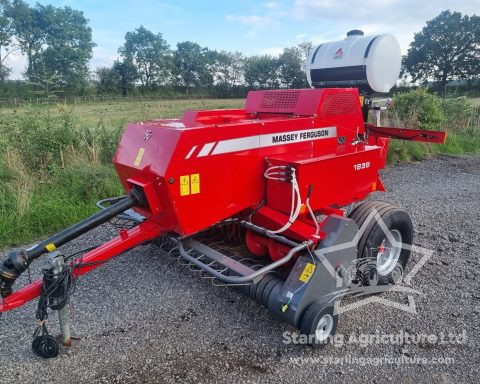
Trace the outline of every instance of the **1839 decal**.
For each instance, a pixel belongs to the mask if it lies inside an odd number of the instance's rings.
[[[366,169],[370,167],[370,162],[361,162],[363,163],[358,163],[353,165],[355,171],[360,171],[358,170]]]

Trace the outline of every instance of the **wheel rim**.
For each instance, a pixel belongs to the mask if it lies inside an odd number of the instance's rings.
[[[315,332],[315,338],[319,341],[321,342],[326,340],[331,334],[333,327],[333,316],[329,314],[325,314],[319,321]]]
[[[389,239],[385,237],[379,247],[377,255],[377,272],[381,275],[386,275],[393,271],[400,257],[402,249],[402,236],[399,230],[393,229],[390,232],[395,241],[395,244],[392,244]]]

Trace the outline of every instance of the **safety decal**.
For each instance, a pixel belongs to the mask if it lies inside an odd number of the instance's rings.
[[[299,278],[299,280],[305,283],[306,283],[309,281],[315,270],[315,265],[311,263],[307,263],[302,273]]]
[[[142,148],[139,148],[134,164],[134,166],[139,167],[145,152],[145,148],[144,147],[140,147]]]
[[[185,196],[190,195],[190,175],[182,175],[184,176],[180,176],[180,196]]]
[[[196,173],[197,174],[186,175],[180,176],[180,196],[186,196],[192,194],[199,194],[200,192],[200,174]]]
[[[200,193],[200,174],[196,173],[198,174],[192,174],[191,177],[191,194],[196,194]]]

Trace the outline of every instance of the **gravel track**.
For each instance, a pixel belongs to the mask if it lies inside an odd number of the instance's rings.
[[[59,358],[45,360],[35,357],[30,349],[31,337],[36,324],[34,318],[36,301],[0,317],[0,376],[3,383],[117,382],[121,383],[148,382],[154,383],[229,382],[339,383],[362,382],[384,383],[403,382],[476,383],[479,379],[480,348],[479,293],[480,273],[479,233],[480,223],[480,156],[466,157],[440,157],[420,163],[391,166],[383,172],[383,180],[389,192],[375,195],[374,199],[393,203],[411,214],[415,230],[414,244],[434,251],[433,255],[412,280],[411,287],[421,293],[413,295],[417,313],[409,313],[377,303],[365,305],[341,315],[337,332],[347,338],[353,335],[378,333],[443,334],[466,334],[466,341],[452,345],[429,343],[397,345],[385,344],[330,346],[321,352],[302,345],[284,344],[282,335],[283,331],[295,331],[292,327],[278,321],[264,308],[232,289],[213,287],[193,273],[187,272],[152,246],[143,246],[129,252],[81,279],[78,284],[71,307],[73,312],[73,334],[81,339],[69,350],[62,349]],[[103,226],[77,240],[69,249],[85,247],[105,241],[116,233],[112,226]],[[450,364],[416,363],[369,364],[369,359],[396,358],[454,359]],[[291,360],[298,357],[307,358],[357,359],[358,363],[337,364],[333,362]],[[406,295],[392,292],[381,295],[403,304],[408,304]],[[52,314],[49,325],[52,334],[58,333],[57,317]],[[410,269],[422,256],[414,254]]]

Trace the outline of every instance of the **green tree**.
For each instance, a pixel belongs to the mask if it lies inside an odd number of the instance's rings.
[[[416,33],[406,56],[403,61],[404,71],[409,73],[414,81],[420,81],[425,82],[429,80],[439,81],[443,89],[448,81],[455,79],[470,79],[479,75],[480,71],[480,16],[469,16],[447,10],[428,22],[421,32]]]
[[[10,3],[6,0],[0,0],[0,80],[5,80],[8,76],[10,72],[10,68],[5,65],[5,60],[12,52],[16,50],[15,46],[12,43],[12,37],[13,33],[12,22],[10,18],[7,15],[8,8],[10,7]]]
[[[119,50],[125,61],[131,63],[135,66],[140,77],[140,81],[145,88],[150,89],[156,85],[165,83],[169,80],[171,65],[171,54],[169,45],[163,38],[161,33],[155,34],[141,25],[135,31],[127,33],[125,37],[125,43]]]
[[[278,60],[278,64],[280,76],[280,80],[282,85],[288,88],[303,88],[308,86],[304,69],[304,61],[302,58],[302,54],[301,50],[297,47],[290,48],[285,48],[283,52],[280,56]]]
[[[116,86],[121,92],[123,96],[125,96],[134,89],[135,83],[139,76],[136,68],[134,64],[130,62],[125,62],[115,61],[112,68],[116,81],[117,81]]]
[[[82,11],[75,10],[69,7],[58,8],[50,5],[44,6],[37,4],[37,8],[44,33],[42,48],[35,53],[32,59],[36,66],[42,66],[49,75],[56,77],[59,85],[65,89],[78,89],[83,87],[86,83],[89,71],[88,67],[88,63],[92,56],[92,50],[95,45],[92,40],[92,33],[91,29],[88,25],[88,21],[84,16]]]
[[[107,94],[116,93],[120,88],[121,77],[119,73],[112,68],[106,67],[98,67],[95,71],[97,81],[96,88],[98,93],[103,94]]]
[[[36,68],[35,72],[30,75],[30,84],[34,86],[33,93],[48,99],[57,97],[61,92],[61,82],[58,74],[49,70],[46,66],[44,62],[37,62],[35,68]]]
[[[178,86],[183,87],[187,90],[187,94],[193,88],[210,87],[213,83],[214,79],[213,78],[212,68],[216,54],[206,48],[202,47],[199,44],[188,41],[177,43],[177,48],[174,52],[173,59],[173,67],[174,83]]]
[[[18,42],[22,52],[27,56],[28,64],[26,76],[35,83],[40,83],[40,79],[56,79],[60,87],[64,89],[76,89],[85,85],[88,74],[88,63],[92,55],[93,46],[91,29],[88,25],[88,20],[84,17],[83,12],[67,7],[59,8],[51,5],[43,6],[37,3],[33,8],[22,0],[14,0],[5,6],[5,16],[10,18],[15,37]]]
[[[35,70],[34,66],[33,57],[36,52],[41,49],[44,37],[44,31],[41,24],[41,18],[39,8],[31,8],[27,3],[22,0],[13,0],[12,4],[7,4],[4,15],[11,19],[12,27],[14,30],[15,37],[18,42],[22,52],[27,56],[28,65],[27,72],[27,76],[33,75]]]
[[[215,61],[215,65],[213,71],[215,85],[223,91],[232,93],[234,88],[240,86],[242,81],[244,58],[242,52],[232,52],[223,51],[219,52],[216,52]]]
[[[304,41],[300,43],[295,47],[298,49],[301,59],[302,63],[302,69],[306,74],[306,65],[308,57],[310,53],[315,47],[315,45],[310,41]]]
[[[271,89],[279,87],[279,70],[278,59],[269,55],[261,55],[259,56],[251,56],[245,60],[244,72],[245,82],[249,88],[264,89]]]

